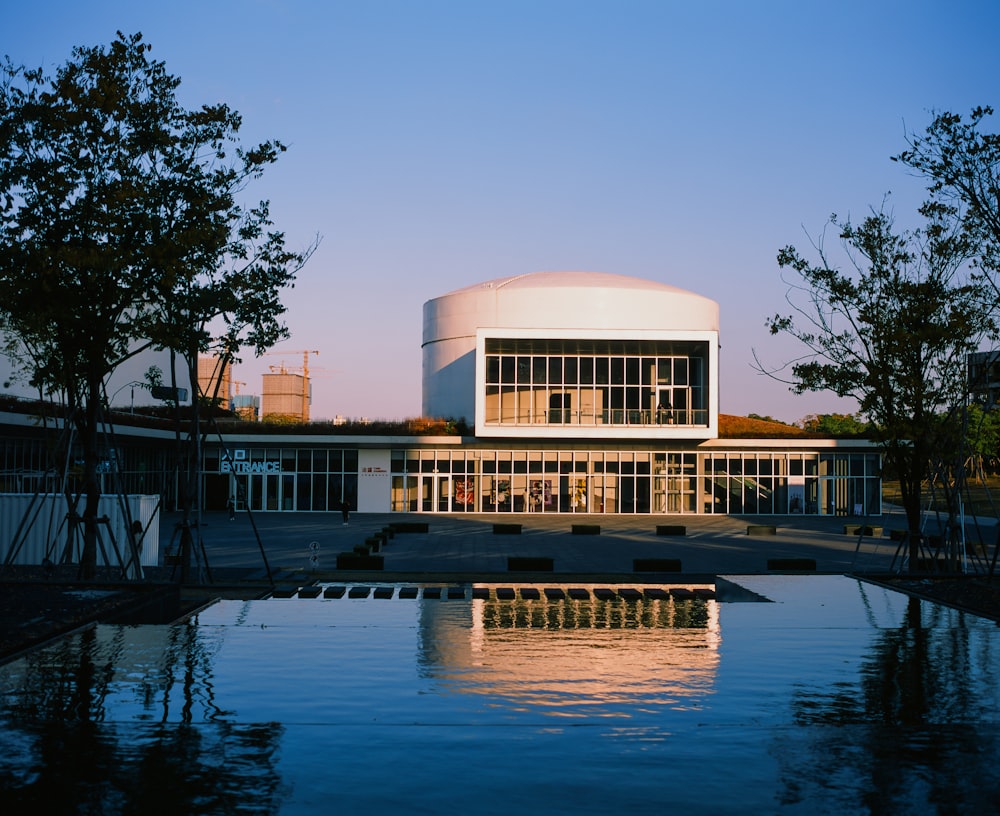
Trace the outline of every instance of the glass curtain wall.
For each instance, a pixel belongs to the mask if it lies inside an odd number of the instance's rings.
[[[881,512],[879,454],[846,454],[735,452],[701,454],[690,451],[605,451],[493,450],[455,451],[409,450],[392,452],[392,511],[400,512],[685,514],[690,513],[766,515],[771,514],[877,514]]]
[[[0,492],[11,493],[59,492],[63,489],[64,477],[70,490],[83,490],[82,448],[76,443],[69,456],[54,453],[51,439],[42,437],[0,440]],[[113,439],[109,437],[102,446],[98,469],[102,493],[160,495],[164,497],[164,507],[173,507],[176,481],[175,459],[169,446],[138,445],[124,438]]]
[[[708,426],[707,364],[708,344],[704,342],[504,339],[488,338],[485,344],[485,420],[487,425],[662,425]]]
[[[344,499],[357,506],[358,450],[319,448],[277,448],[253,447],[230,451],[231,460],[217,449],[207,449],[204,455],[204,508],[211,510],[223,510],[230,495],[235,497],[237,508],[258,511],[338,511]]]

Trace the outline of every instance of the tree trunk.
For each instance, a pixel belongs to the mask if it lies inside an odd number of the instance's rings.
[[[97,521],[101,495],[101,485],[98,471],[100,459],[98,427],[99,428],[100,382],[92,379],[88,384],[87,400],[83,413],[83,421],[79,426],[84,462],[84,483],[85,501],[82,519],[83,527],[83,549],[81,555],[80,570],[82,579],[91,580],[96,576],[97,556],[98,525]]]
[[[180,546],[181,550],[181,581],[185,583],[189,582],[194,545],[194,536],[193,532],[195,509],[198,490],[198,476],[200,469],[200,404],[197,373],[197,351],[188,355],[186,360],[192,395],[192,413],[188,439],[183,448],[183,471],[180,495],[182,517]],[[175,377],[173,384],[177,389]],[[180,408],[178,400],[178,413]]]

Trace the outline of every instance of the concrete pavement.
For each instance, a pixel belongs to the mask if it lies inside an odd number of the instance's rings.
[[[678,579],[730,574],[757,574],[771,571],[768,562],[774,559],[812,559],[817,572],[875,574],[890,572],[899,546],[888,537],[889,526],[903,526],[901,517],[870,519],[824,516],[736,517],[732,516],[494,515],[353,514],[345,527],[339,513],[241,513],[232,522],[224,512],[203,514],[199,531],[213,582],[238,573],[244,577],[331,580],[361,579],[462,581],[510,578],[507,557],[551,558],[551,577],[589,577],[664,580],[664,574],[646,575],[636,569],[636,559],[679,559]],[[395,522],[426,522],[428,533],[397,533],[383,550],[383,572],[359,576],[336,570],[336,558]],[[160,552],[166,553],[177,539],[178,516],[166,513],[161,524]],[[884,536],[876,537],[845,533],[845,525],[884,526]],[[495,534],[494,524],[521,524],[521,534]],[[685,535],[657,535],[657,525],[683,526]],[[573,534],[573,525],[598,525],[600,534]],[[774,534],[758,533],[773,525]]]

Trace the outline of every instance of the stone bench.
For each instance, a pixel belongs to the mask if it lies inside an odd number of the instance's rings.
[[[549,557],[533,556],[509,556],[507,560],[507,567],[508,571],[524,572],[551,572],[554,567],[553,559]]]
[[[767,560],[767,569],[771,571],[816,572],[816,560],[807,558],[773,558]]]
[[[384,558],[380,555],[365,555],[353,552],[345,552],[337,555],[336,566],[337,570],[357,570],[361,571],[370,570],[382,570],[384,566]]]
[[[522,525],[515,523],[495,523],[493,526],[493,535],[520,535],[522,531]]]
[[[633,560],[633,572],[681,572],[681,560],[673,558],[641,558]]]
[[[656,525],[656,536],[686,536],[686,526],[682,525]]]
[[[600,525],[594,524],[573,524],[571,528],[571,533],[574,535],[600,535]]]

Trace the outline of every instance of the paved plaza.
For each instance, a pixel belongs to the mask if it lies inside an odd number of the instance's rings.
[[[863,519],[847,517],[793,516],[770,517],[696,516],[526,515],[498,517],[494,515],[353,514],[345,527],[339,513],[299,513],[240,514],[231,522],[225,513],[204,513],[199,524],[205,560],[214,579],[230,574],[314,577],[322,581],[343,573],[336,570],[337,553],[349,551],[393,523],[419,522],[427,525],[427,532],[396,533],[382,550],[385,579],[481,580],[509,574],[508,557],[550,559],[553,577],[626,576],[640,577],[635,562],[668,559],[680,562],[679,577],[767,573],[775,560],[800,559],[814,560],[816,572],[885,574],[899,565],[898,542],[889,539],[889,529],[903,527],[902,516]],[[160,556],[176,548],[179,515],[169,513],[161,521]],[[494,525],[520,524],[520,534],[505,533]],[[859,536],[850,529],[867,524],[876,535]],[[574,525],[588,525],[590,534],[574,533]],[[658,534],[657,528],[674,527],[675,535]]]

